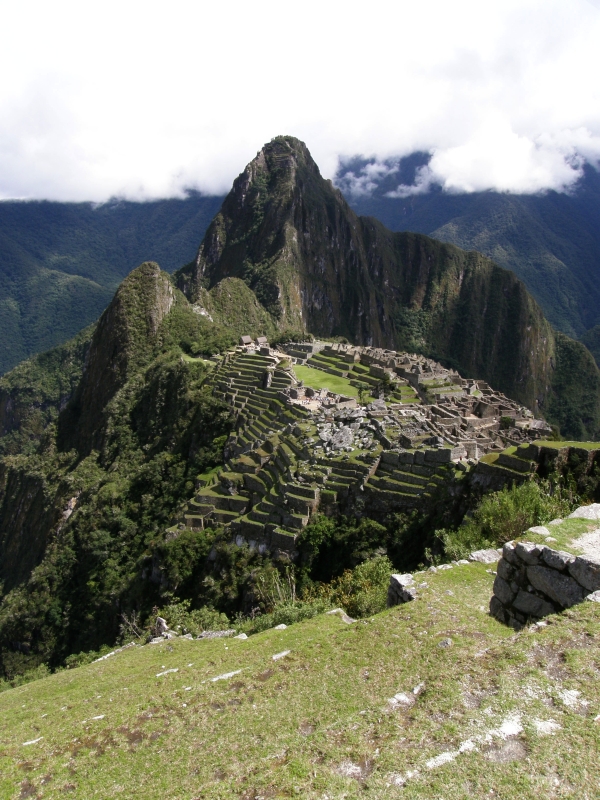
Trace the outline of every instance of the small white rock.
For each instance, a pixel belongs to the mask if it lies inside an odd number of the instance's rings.
[[[286,650],[272,656],[272,660],[278,660],[285,657],[286,656],[291,652],[290,650]]]
[[[534,526],[527,529],[526,533],[531,533],[542,536],[549,536],[550,532],[547,527],[543,526]]]

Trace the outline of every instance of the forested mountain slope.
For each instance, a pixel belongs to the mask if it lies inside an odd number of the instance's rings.
[[[585,165],[583,177],[571,193],[548,192],[535,195],[500,193],[491,191],[463,194],[443,192],[433,185],[427,192],[406,197],[390,197],[400,183],[409,186],[414,183],[416,170],[428,162],[427,154],[416,154],[400,162],[398,171],[384,175],[370,174],[368,192],[352,196],[351,191],[368,165],[368,161],[356,159],[341,168],[336,180],[349,199],[350,204],[358,214],[376,216],[391,230],[420,232],[469,250],[478,250],[513,272],[524,282],[542,308],[547,319],[559,330],[577,338],[600,321],[600,173],[590,165]]]
[[[148,259],[157,259],[170,272],[190,259],[210,220],[220,205],[221,198],[204,197],[192,192],[187,198],[143,203],[113,202],[99,206],[89,203],[26,202],[0,201],[0,339],[3,343],[0,359],[0,375],[28,356],[66,341],[98,318],[109,302],[117,286],[134,266]]]
[[[189,261],[223,197],[204,197],[192,192],[187,198],[143,203],[116,201],[98,206],[90,203],[0,202],[0,335],[5,345],[0,357],[0,374],[28,356],[66,340],[97,318],[132,265],[154,258],[169,272]],[[596,169],[586,165],[583,178],[571,194],[551,192],[540,195],[521,195],[496,193],[450,194],[433,187],[427,192],[400,199],[386,196],[400,184],[413,184],[416,169],[428,161],[427,154],[416,154],[400,161],[399,169],[385,176],[370,174],[368,192],[357,196],[351,191],[369,163],[358,158],[343,165],[335,179],[357,214],[376,217],[392,231],[415,231],[485,254],[523,280],[553,326],[576,339],[600,322],[600,178]]]

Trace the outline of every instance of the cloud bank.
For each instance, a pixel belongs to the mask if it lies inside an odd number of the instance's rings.
[[[170,6],[153,0],[94,5],[58,0],[53,4],[25,0],[4,9],[0,72],[0,198],[24,197],[103,202],[113,196],[141,199],[182,195],[189,188],[220,195],[261,146],[275,135],[289,133],[305,140],[325,176],[334,177],[340,159],[360,154],[372,159],[369,173],[361,174],[361,192],[396,159],[418,150],[433,154],[414,186],[397,186],[396,196],[427,190],[433,182],[452,192],[569,190],[579,178],[583,162],[600,160],[600,3],[596,0],[511,0],[399,3],[306,0],[301,6],[261,0],[213,4],[183,0]]]

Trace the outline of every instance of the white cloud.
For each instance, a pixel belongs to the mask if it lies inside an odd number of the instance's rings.
[[[59,0],[52,4],[25,0],[5,6],[0,58],[0,196],[102,201],[115,194],[136,198],[176,195],[193,186],[207,192],[223,192],[266,140],[285,132],[304,139],[327,178],[335,173],[339,156],[376,156],[374,166],[357,182],[356,191],[368,191],[382,165],[418,149],[434,153],[428,169],[420,173],[420,191],[433,179],[452,192],[495,187],[510,192],[570,187],[578,177],[582,157],[595,161],[600,155],[600,15],[597,0],[476,0],[359,3],[355,0],[306,0],[301,6],[265,0],[231,0],[228,4],[186,0],[169,5],[152,0],[105,1],[101,5]]]

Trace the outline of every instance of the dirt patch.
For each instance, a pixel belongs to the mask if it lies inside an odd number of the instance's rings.
[[[299,729],[300,733],[304,736],[308,736],[312,734],[316,727],[307,721],[304,721],[300,724]]]
[[[566,662],[566,657],[563,650],[550,644],[546,645],[535,644],[531,651],[531,658],[544,672],[547,676],[557,680],[562,680],[569,677],[569,672]]]
[[[21,789],[19,797],[24,798],[35,797],[37,794],[37,788],[28,778],[21,783]]]
[[[342,776],[352,778],[362,783],[372,774],[374,767],[374,762],[370,759],[362,759],[357,762],[346,760],[341,763],[336,770]]]
[[[484,752],[485,758],[496,763],[504,763],[524,759],[527,754],[527,750],[523,742],[518,739],[509,739],[501,744],[490,748]]]

